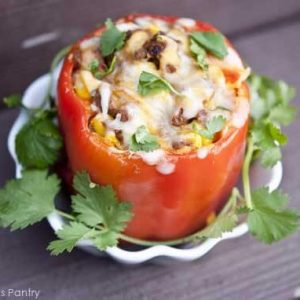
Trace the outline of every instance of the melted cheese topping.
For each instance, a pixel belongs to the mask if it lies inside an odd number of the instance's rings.
[[[249,74],[249,69],[245,69],[238,55],[234,49],[227,45],[228,55],[222,60],[208,54],[206,58],[208,65],[208,72],[203,71],[198,65],[189,48],[189,36],[187,31],[194,27],[196,23],[193,19],[179,18],[172,26],[164,21],[148,17],[141,17],[132,22],[127,22],[120,20],[116,25],[119,30],[130,33],[123,48],[116,52],[116,64],[113,72],[109,75],[100,80],[93,76],[88,67],[94,59],[99,59],[99,36],[84,41],[80,44],[81,56],[81,66],[74,74],[74,86],[78,95],[89,95],[92,111],[97,113],[92,123],[92,129],[102,136],[106,137],[110,144],[118,149],[127,151],[133,136],[139,127],[145,126],[151,134],[157,136],[160,148],[149,153],[137,152],[148,165],[157,165],[157,170],[163,174],[171,174],[175,168],[174,164],[164,159],[164,150],[171,150],[180,153],[196,151],[200,160],[206,157],[213,146],[214,140],[208,140],[198,134],[195,130],[195,122],[199,128],[205,129],[205,123],[217,116],[221,116],[226,119],[226,125],[223,132],[231,126],[239,128],[244,125],[249,113],[249,105],[247,100],[239,95],[239,88]],[[166,80],[178,91],[180,95],[167,91],[162,91],[158,93],[145,96],[141,96],[138,92],[139,77],[143,71],[149,72]],[[151,43],[155,37],[159,44],[163,45],[156,57],[149,58],[145,49],[147,43]]]

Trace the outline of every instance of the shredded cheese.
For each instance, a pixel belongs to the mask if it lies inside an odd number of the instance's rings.
[[[96,79],[88,69],[87,64],[95,58],[100,38],[96,37],[83,41],[80,45],[82,53],[82,68],[74,74],[74,87],[79,96],[85,99],[90,98],[96,90],[100,96],[100,108],[92,101],[91,110],[97,113],[93,127],[101,136],[106,136],[111,145],[123,149],[128,149],[133,136],[139,127],[145,126],[151,134],[156,136],[161,148],[148,153],[144,152],[136,152],[148,165],[156,165],[159,173],[170,174],[176,169],[175,164],[165,159],[165,151],[171,149],[180,153],[185,153],[194,149],[198,158],[202,159],[206,157],[213,146],[213,141],[202,136],[193,127],[193,122],[197,123],[199,128],[205,128],[205,122],[219,116],[226,118],[226,125],[223,129],[225,133],[230,126],[240,128],[246,122],[249,112],[249,104],[247,99],[239,93],[239,88],[249,75],[250,69],[244,67],[236,51],[226,43],[228,54],[221,60],[210,54],[206,56],[208,71],[201,69],[191,51],[188,30],[196,26],[196,21],[188,18],[180,18],[172,25],[162,20],[149,17],[140,17],[128,23],[123,19],[119,20],[116,25],[119,30],[124,32],[131,31],[122,49],[116,52],[116,58],[117,62],[112,73],[100,80]],[[141,96],[138,89],[141,72],[147,72],[165,80],[176,90],[178,94],[166,90]],[[117,130],[121,135],[121,140],[118,139]],[[149,53],[155,56],[149,60]],[[115,111],[112,115],[111,104]],[[99,126],[99,122],[103,122],[103,127]],[[227,77],[231,75],[231,82]]]

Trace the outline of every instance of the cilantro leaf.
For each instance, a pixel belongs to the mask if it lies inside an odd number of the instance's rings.
[[[106,29],[103,33],[100,40],[100,49],[103,56],[105,57],[109,55],[122,48],[125,42],[126,33],[118,30],[111,20],[112,19],[107,19],[105,23],[106,27]]]
[[[300,216],[295,210],[287,209],[285,207],[288,201],[287,195],[277,190],[269,193],[267,188],[260,188],[252,192],[252,197],[253,209],[249,212],[248,219],[249,231],[259,240],[268,244],[282,239],[288,235],[296,231],[299,227]]]
[[[151,143],[155,141],[156,140],[155,136],[150,135],[147,130],[145,126],[140,126],[137,130],[135,134],[135,138],[137,143],[141,143],[142,144],[147,143]]]
[[[276,190],[271,193],[264,187],[251,192],[249,177],[249,168],[251,160],[259,156],[264,167],[273,167],[281,158],[281,146],[287,144],[287,138],[280,129],[280,125],[287,125],[295,119],[296,111],[289,103],[295,94],[295,90],[282,81],[275,81],[266,77],[252,74],[249,81],[251,92],[251,110],[252,122],[249,133],[247,153],[243,168],[243,180],[244,186],[246,207],[243,211],[248,214],[248,221],[249,231],[259,240],[268,244],[280,240],[298,229],[300,224],[300,216],[296,211],[286,208],[288,197],[279,190]]]
[[[288,106],[282,104],[278,104],[278,105],[271,109],[270,113],[269,114],[269,118],[271,121],[272,122],[286,126],[293,122],[296,118],[297,114],[297,108],[293,106],[290,105]]]
[[[18,107],[22,106],[22,96],[19,94],[13,94],[7,97],[4,97],[3,101],[6,106],[10,108]]]
[[[190,36],[198,45],[202,47],[206,50],[214,55],[218,58],[223,59],[228,53],[224,37],[221,33],[217,32],[213,32],[195,31],[190,34]]]
[[[216,221],[209,225],[203,230],[200,232],[202,233],[197,236],[197,239],[202,238],[218,238],[222,236],[224,232],[229,232],[233,230],[237,224],[237,222],[238,218],[235,212],[231,212],[224,215],[222,215],[218,217]]]
[[[174,89],[174,87],[168,82],[162,78],[151,73],[143,71],[140,76],[138,86],[138,91],[140,95],[145,96],[149,95],[150,94],[154,94],[158,93],[162,91],[170,91],[176,94],[176,95],[180,95],[180,93]]]
[[[108,249],[106,248],[111,247],[116,246],[116,245],[118,241],[119,237],[117,233],[113,231],[106,231],[101,232],[94,237],[93,242],[96,247],[100,250],[102,251]]]
[[[269,123],[267,124],[271,137],[272,135],[273,140],[280,144],[280,145],[284,145],[286,144],[288,139],[286,135],[282,133],[281,129],[273,124],[274,123]]]
[[[74,179],[74,189],[80,193],[72,197],[72,205],[73,209],[78,215],[78,220],[92,227],[96,226],[98,224],[102,224],[106,229],[106,231],[121,232],[125,227],[127,222],[131,219],[132,215],[130,209],[131,207],[129,203],[123,202],[118,202],[117,197],[112,187],[110,186],[101,187],[97,185],[92,185],[89,176],[85,173],[77,173]]]
[[[250,130],[250,134],[253,139],[256,152],[261,159],[262,165],[265,167],[272,167],[282,158],[280,146],[286,145],[287,137],[282,132],[279,126],[282,125],[287,125],[295,119],[297,111],[296,108],[290,105],[290,101],[295,95],[295,89],[282,81],[275,81],[264,76],[260,76],[256,74],[252,74],[248,80],[251,92],[251,108],[252,124]]]
[[[270,123],[256,122],[251,129],[251,134],[255,143],[256,147],[260,148],[261,149],[266,149],[271,148],[276,145],[276,141],[280,144],[285,144],[287,140],[287,137],[283,134],[279,128],[274,126],[274,124]]]
[[[0,190],[0,218],[2,226],[11,228],[11,230],[21,229],[38,222],[47,216],[47,215],[55,210],[54,203],[54,198],[59,190],[59,180],[56,175],[47,176],[47,171],[37,170],[33,170],[29,171],[24,171],[21,179],[17,179],[8,181],[4,188]]]
[[[106,76],[113,72],[114,69],[116,64],[116,56],[114,56],[108,68],[107,67],[104,71],[100,71],[99,68],[99,64],[100,66],[99,60],[95,59],[90,63],[89,68],[90,72],[92,73],[95,78],[100,79],[101,79]]]
[[[98,59],[93,59],[88,66],[89,71],[96,77],[95,74],[97,74],[98,71],[99,73],[99,67],[100,63]]]
[[[54,125],[51,119],[42,114],[41,116],[36,116],[31,118],[22,128],[18,133],[16,137],[16,153],[19,160],[23,167],[28,168],[36,168],[41,169],[46,168],[56,162],[59,152],[63,145],[62,138],[56,125]]]
[[[47,248],[51,253],[51,255],[57,255],[63,253],[64,251],[71,252],[76,245],[78,241],[82,239],[87,238],[92,235],[90,233],[94,233],[92,229],[88,227],[81,223],[75,222],[70,222],[70,224],[66,225],[60,230],[56,233],[56,234],[59,239],[53,241],[49,244]]]
[[[132,151],[137,152],[135,151],[140,151],[149,152],[159,148],[159,144],[156,137],[150,134],[145,126],[140,126],[137,130],[135,134],[132,136],[131,141],[129,148]]]
[[[52,241],[48,248],[54,256],[66,251],[70,252],[76,245],[79,240],[86,238],[90,239],[98,249],[103,250],[109,247],[117,245],[120,233],[124,230],[128,221],[132,219],[131,205],[126,202],[118,202],[116,195],[111,186],[101,187],[91,182],[87,173],[83,172],[75,174],[73,187],[79,193],[72,197],[72,205],[73,211],[76,215],[75,221],[64,227],[57,234],[58,240]]]
[[[203,69],[205,72],[208,68],[208,65],[205,59],[206,55],[206,51],[198,44],[192,39],[190,39],[190,49],[193,54],[194,54],[201,69]]]
[[[251,134],[256,147],[260,152],[260,156],[263,167],[271,167],[275,165],[281,158],[281,152],[280,145],[284,145],[287,141],[287,137],[281,132],[280,128],[269,122],[257,122],[251,127]]]
[[[254,73],[247,79],[250,87],[251,101],[251,114],[252,118],[256,121],[267,120],[275,123],[279,125],[287,125],[294,121],[297,113],[297,108],[289,104],[295,95],[295,88],[289,85],[282,81],[276,81],[264,76],[260,76]]]
[[[206,123],[206,129],[202,129],[198,130],[199,134],[206,138],[211,140],[214,138],[215,134],[221,131],[224,127],[226,123],[226,119],[222,116],[218,116],[214,117]]]
[[[282,156],[282,155],[280,147],[276,146],[273,147],[268,149],[267,149],[261,152],[260,155],[261,162],[263,167],[268,168],[275,166],[277,162],[281,160]]]

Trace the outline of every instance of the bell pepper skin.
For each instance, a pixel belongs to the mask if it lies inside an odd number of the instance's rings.
[[[94,32],[87,35],[76,44],[66,58],[59,78],[58,89],[58,99],[59,121],[64,138],[69,164],[73,172],[84,170],[88,172],[94,182],[103,185],[112,185],[121,201],[126,201],[132,203],[134,216],[125,230],[125,234],[138,238],[152,240],[168,240],[183,237],[200,229],[207,224],[207,218],[222,208],[238,178],[244,156],[248,123],[247,121],[242,128],[231,128],[215,145],[205,158],[199,159],[196,153],[183,154],[167,153],[165,157],[176,165],[173,173],[166,175],[159,173],[154,166],[147,165],[138,155],[132,155],[128,152],[120,153],[112,152],[102,137],[91,131],[88,125],[92,112],[88,101],[80,99],[74,91],[72,80],[73,63],[72,54],[79,42],[101,32],[103,27]],[[197,21],[197,30],[216,31],[211,25]],[[169,22],[174,22],[177,18],[154,16]],[[126,20],[132,20],[143,15],[129,15]],[[244,84],[242,88],[248,98],[248,87]]]

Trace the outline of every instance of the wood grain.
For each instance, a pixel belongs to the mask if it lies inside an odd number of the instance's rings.
[[[0,230],[0,288],[30,288],[42,289],[42,299],[172,299],[228,299],[232,300],[249,299],[271,299],[278,300],[293,299],[294,290],[300,286],[300,233],[296,234],[284,241],[272,246],[261,245],[248,235],[239,239],[224,242],[202,259],[192,263],[161,265],[154,263],[136,267],[128,267],[120,265],[108,259],[97,259],[76,249],[72,254],[59,257],[50,257],[45,250],[46,244],[55,237],[45,221],[30,229],[12,234],[6,230]],[[22,88],[45,70],[51,56],[58,46],[75,38],[94,23],[97,17],[101,22],[108,14],[114,17],[133,10],[158,11],[196,16],[206,15],[210,21],[225,28],[228,33],[236,34],[238,28],[245,30],[245,35],[239,33],[236,37],[235,43],[245,59],[257,72],[278,78],[283,78],[300,88],[300,42],[299,38],[300,21],[276,23],[274,27],[261,26],[267,30],[247,30],[255,27],[258,23],[267,24],[279,18],[292,14],[300,8],[300,1],[227,1],[227,7],[221,6],[221,1],[198,1],[187,0],[183,2],[169,0],[160,2],[154,1],[141,2],[135,1],[126,1],[126,7],[113,0],[101,2],[93,13],[89,4],[95,5],[96,1],[87,0],[82,7],[78,6],[83,2],[74,0],[74,9],[62,19],[53,17],[62,29],[70,34],[64,40],[56,41],[18,54],[17,40],[10,39],[16,49],[0,44],[1,62],[9,66],[18,76],[26,77],[20,80],[9,74],[5,76],[5,83],[10,89]],[[4,33],[3,24],[7,30],[16,30],[21,41],[21,26],[11,21],[3,21],[4,16],[17,14],[27,22],[33,21],[32,25],[24,24],[24,33],[39,34],[39,29],[34,21],[35,12],[41,13],[46,23],[51,22],[51,18],[45,16],[44,8],[52,9],[63,2],[62,9],[66,12],[69,1],[44,1],[43,5],[33,1],[23,1],[18,10],[19,1],[6,1],[11,4],[1,11],[0,22],[1,33]],[[300,137],[300,119],[286,131],[291,138],[284,152],[284,176],[282,186],[292,197],[292,205],[300,209],[299,195],[300,191],[298,166],[300,165]],[[13,175],[13,164],[8,155],[5,143],[7,134],[17,112],[7,110],[0,113],[0,180],[0,184]],[[241,10],[247,12],[237,21],[232,17]],[[32,4],[32,14],[28,16],[29,11],[28,4]],[[9,91],[2,84],[1,93]],[[47,30],[53,30],[52,26],[48,25]],[[295,103],[300,107],[298,98]],[[2,78],[5,72],[1,69]]]
[[[41,1],[35,0],[1,0],[0,5],[0,35],[1,39],[0,48],[0,75],[1,81],[0,98],[15,92],[23,92],[26,86],[35,78],[48,71],[49,65],[54,54],[64,46],[72,42],[86,32],[92,29],[95,25],[103,22],[107,17],[116,18],[134,12],[146,12],[160,14],[187,16],[205,20],[212,23],[230,36],[239,36],[256,28],[260,30],[268,28],[268,23],[272,26],[277,26],[277,21],[282,19],[286,22],[291,22],[296,19],[300,19],[300,1],[296,0],[255,0],[249,1],[227,0],[224,6],[224,0],[186,0],[182,1],[174,0],[149,0],[145,1],[133,0],[122,1],[118,0],[45,0]],[[56,38],[38,46],[24,49],[24,41],[48,33],[54,33]],[[1,101],[0,108],[4,108]]]

